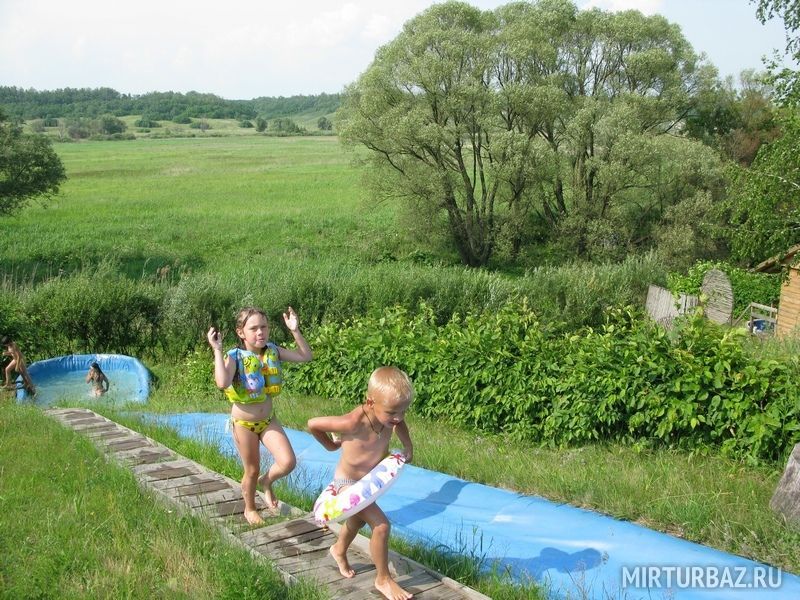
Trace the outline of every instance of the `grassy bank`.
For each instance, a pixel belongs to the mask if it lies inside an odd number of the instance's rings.
[[[130,471],[107,463],[88,440],[58,425],[34,407],[14,405],[6,399],[0,402],[0,496],[4,510],[0,511],[0,598],[258,598],[310,600],[324,597],[308,582],[287,588],[278,572],[262,562],[256,562],[245,550],[232,547],[214,527],[194,517],[178,515],[139,489]]]

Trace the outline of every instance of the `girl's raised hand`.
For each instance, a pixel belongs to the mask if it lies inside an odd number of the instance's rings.
[[[299,327],[299,321],[298,317],[293,308],[289,305],[288,312],[283,312],[283,317],[286,325],[289,330],[293,332],[297,331]]]
[[[207,338],[208,342],[213,349],[217,349],[222,350],[222,334],[212,326],[209,330],[207,334]]]

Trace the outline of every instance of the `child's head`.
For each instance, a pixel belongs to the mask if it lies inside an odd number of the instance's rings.
[[[237,315],[235,328],[236,333],[244,347],[250,346],[258,348],[263,348],[266,344],[269,338],[269,321],[265,312],[258,307],[250,306],[241,309]]]
[[[100,368],[99,363],[95,362],[92,362],[90,366],[90,370],[100,371]]]
[[[12,342],[11,338],[7,336],[3,336],[0,340],[0,345],[8,347],[11,346]]]
[[[390,366],[376,368],[370,376],[367,391],[367,405],[373,409],[379,422],[384,425],[394,425],[404,420],[405,413],[413,400],[414,392],[413,385],[407,374],[398,368]]]

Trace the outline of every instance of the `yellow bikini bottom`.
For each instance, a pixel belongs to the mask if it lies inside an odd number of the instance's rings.
[[[235,425],[239,425],[251,431],[257,435],[259,435],[265,431],[269,426],[274,415],[274,414],[265,420],[253,421],[244,420],[231,417],[231,422]]]

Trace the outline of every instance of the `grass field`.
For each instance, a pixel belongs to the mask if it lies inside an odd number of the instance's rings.
[[[60,196],[45,208],[34,206],[12,218],[0,220],[0,272],[23,281],[108,260],[116,261],[120,270],[131,276],[151,275],[166,266],[171,270],[220,271],[231,265],[277,261],[296,261],[299,268],[305,261],[342,262],[363,261],[392,237],[392,207],[371,205],[358,189],[359,176],[335,137],[288,138],[236,137],[95,142],[55,145],[69,175]]]

